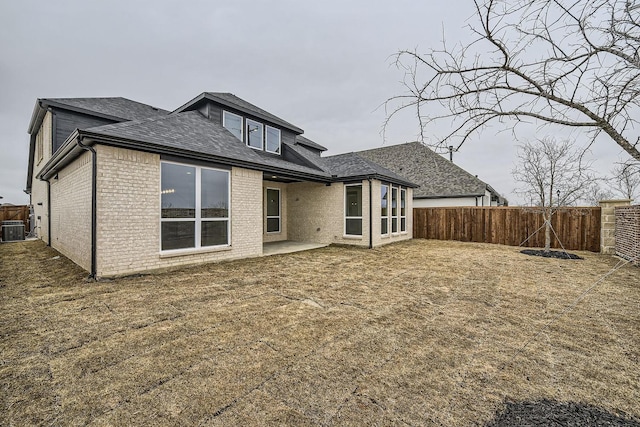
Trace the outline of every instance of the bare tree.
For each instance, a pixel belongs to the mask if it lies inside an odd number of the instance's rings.
[[[628,163],[624,164],[620,164],[613,169],[614,178],[612,184],[613,189],[623,197],[626,199],[634,199],[640,196],[640,164],[635,163]]]
[[[559,142],[552,138],[544,138],[533,142],[526,142],[519,146],[518,154],[519,164],[513,169],[512,174],[515,180],[523,185],[515,191],[525,197],[533,206],[540,206],[545,224],[545,251],[549,252],[551,243],[551,218],[556,209],[561,206],[569,206],[584,198],[597,180],[591,170],[591,165],[583,161],[583,153],[574,146],[573,142],[566,140]]]
[[[630,0],[474,0],[475,13],[469,28],[476,40],[470,44],[449,47],[443,39],[442,47],[423,54],[415,50],[402,50],[395,57],[395,64],[405,72],[404,86],[408,92],[388,99],[385,105],[388,113],[385,128],[396,114],[408,108],[416,110],[423,142],[426,126],[445,120],[448,131],[436,144],[437,149],[457,142],[457,150],[474,134],[491,123],[511,121],[515,126],[524,122],[553,125],[588,131],[591,143],[601,134],[607,135],[631,156],[640,162],[640,138],[634,128],[640,117],[640,5]]]
[[[584,199],[591,206],[598,206],[600,201],[606,200],[610,200],[615,198],[613,191],[607,186],[603,186],[599,183],[595,182],[589,189]]]

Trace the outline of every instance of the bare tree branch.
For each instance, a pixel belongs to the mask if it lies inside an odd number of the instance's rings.
[[[449,47],[443,39],[441,48],[422,53],[415,50],[401,50],[395,56],[395,65],[405,73],[403,83],[406,93],[388,99],[385,104],[387,115],[383,130],[396,114],[407,109],[415,109],[422,139],[427,127],[445,121],[448,132],[435,144],[437,148],[444,148],[456,139],[458,148],[491,123],[521,122],[528,119],[546,124],[586,129],[593,142],[599,134],[604,133],[636,160],[640,161],[640,139],[637,129],[640,116],[640,7],[626,0],[575,0],[569,3],[556,0],[475,0],[475,23],[468,28],[477,37],[470,45]]]

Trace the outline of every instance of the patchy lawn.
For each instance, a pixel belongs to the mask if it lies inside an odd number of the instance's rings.
[[[592,405],[611,414],[640,420],[640,268],[627,265],[608,276],[572,310],[543,331],[543,326],[562,311],[616,264],[617,259],[579,251],[584,260],[561,260],[527,256],[510,246],[416,240],[372,250],[331,247],[302,253],[206,265],[167,273],[93,283],[85,281],[86,273],[39,242],[0,244],[0,425],[394,425],[483,425],[511,402],[548,400]]]

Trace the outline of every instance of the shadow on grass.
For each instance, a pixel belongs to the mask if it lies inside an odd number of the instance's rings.
[[[613,414],[595,406],[576,402],[561,402],[543,399],[539,401],[529,402],[507,402],[505,408],[496,414],[495,418],[486,424],[486,427],[539,426],[590,427],[610,426],[615,427],[640,427],[640,421],[632,419],[626,414]]]

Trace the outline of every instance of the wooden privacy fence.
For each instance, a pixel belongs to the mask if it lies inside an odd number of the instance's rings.
[[[0,226],[3,221],[11,220],[16,221],[20,220],[24,222],[25,226],[25,230],[27,233],[30,229],[29,206],[25,205],[12,205],[8,206],[0,206]]]
[[[413,208],[413,226],[414,238],[418,238],[488,243],[516,246],[527,240],[522,246],[531,247],[544,247],[544,228],[540,229],[544,222],[540,209],[531,207],[440,207],[436,208]],[[600,252],[600,236],[601,214],[599,206],[579,208],[560,208],[554,213],[551,223],[565,249],[570,250],[585,250]],[[561,248],[552,231],[552,248]]]

